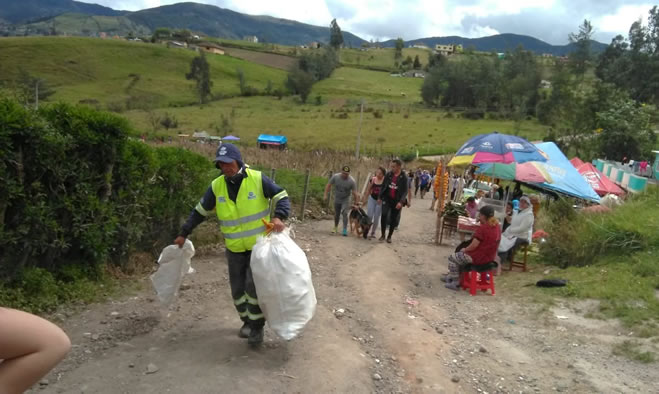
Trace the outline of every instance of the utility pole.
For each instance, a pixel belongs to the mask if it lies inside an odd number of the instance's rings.
[[[358,159],[360,155],[360,148],[361,130],[362,126],[363,114],[364,100],[362,99],[361,101],[360,118],[358,133],[356,145],[356,158]]]

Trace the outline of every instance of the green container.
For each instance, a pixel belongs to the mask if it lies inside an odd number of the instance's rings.
[[[628,190],[632,192],[637,193],[644,191],[647,185],[647,178],[634,175],[630,175],[629,183],[628,186]]]
[[[603,161],[597,159],[593,161],[593,165],[601,172],[603,171],[603,165],[604,165]]]
[[[622,170],[618,170],[617,176],[615,182],[619,184],[622,182],[623,177],[625,173],[626,172]]]
[[[604,169],[603,171],[604,175],[608,178],[610,175],[611,171],[613,167],[613,166],[607,163],[607,164],[604,165]]]

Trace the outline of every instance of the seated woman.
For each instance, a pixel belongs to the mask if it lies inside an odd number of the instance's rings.
[[[478,206],[474,197],[469,197],[466,201],[465,209],[469,217],[473,219],[477,217],[478,215]]]
[[[446,278],[446,287],[451,289],[458,290],[459,286],[459,276],[461,271],[466,265],[471,264],[477,265],[486,264],[495,260],[498,246],[501,236],[501,229],[498,221],[494,216],[494,208],[490,206],[483,206],[479,212],[479,218],[481,225],[476,231],[470,244],[463,249],[450,256],[449,257],[449,272]]]
[[[501,243],[499,246],[498,253],[501,264],[510,258],[513,251],[520,246],[529,244],[531,238],[534,221],[534,217],[529,197],[523,196],[520,200],[519,204],[520,210],[517,214],[513,215],[510,225],[503,233]]]

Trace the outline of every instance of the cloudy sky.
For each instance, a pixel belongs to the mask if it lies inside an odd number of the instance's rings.
[[[271,0],[197,0],[197,2],[211,4],[245,13],[257,15],[269,15],[317,25],[328,25],[331,18],[336,18],[342,29],[356,34],[365,39],[383,39],[402,37],[407,40],[423,37],[457,35],[467,37],[478,37],[500,33],[514,33],[530,35],[554,44],[566,44],[568,33],[575,31],[584,18],[591,20],[595,28],[595,39],[608,44],[616,34],[626,35],[631,24],[641,17],[646,21],[653,4],[645,0],[528,0],[522,1],[502,0]],[[115,9],[136,10],[180,2],[175,0],[82,0],[86,2],[101,4]]]

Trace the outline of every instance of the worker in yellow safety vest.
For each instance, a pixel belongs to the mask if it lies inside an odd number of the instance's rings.
[[[260,345],[263,341],[265,319],[259,305],[250,267],[251,251],[256,242],[258,236],[263,235],[266,230],[263,220],[272,224],[274,231],[279,232],[285,229],[284,221],[290,215],[290,203],[287,192],[262,173],[248,168],[244,163],[239,149],[235,145],[224,143],[217,149],[215,165],[222,171],[222,175],[214,180],[181,229],[180,235],[176,239],[174,243],[182,247],[188,235],[215,209],[225,240],[231,290],[234,304],[243,323],[239,331],[239,337],[248,339],[249,345]],[[274,216],[270,221],[270,200],[275,205]]]

